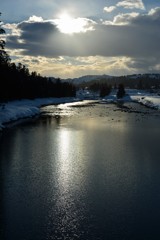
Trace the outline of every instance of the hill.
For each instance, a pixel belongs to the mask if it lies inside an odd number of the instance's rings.
[[[71,82],[79,87],[89,87],[93,84],[97,83],[101,84],[102,83],[106,83],[109,85],[115,86],[121,83],[125,85],[125,87],[134,88],[145,89],[156,88],[160,88],[160,74],[155,73],[150,74],[137,74],[122,76],[117,76],[101,75],[88,75],[77,78],[69,79],[64,80],[67,81]]]
[[[112,78],[112,76],[107,75],[103,74],[105,75],[90,75],[82,76],[78,78],[72,78],[66,79],[66,81],[70,81],[76,85],[85,83],[89,83],[89,82],[102,80]]]

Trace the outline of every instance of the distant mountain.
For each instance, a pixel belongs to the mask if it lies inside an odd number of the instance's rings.
[[[125,87],[136,88],[146,89],[154,87],[156,88],[160,88],[160,74],[156,73],[153,73],[149,74],[136,74],[120,76],[116,76],[102,75],[88,75],[77,78],[62,80],[71,82],[76,85],[80,85],[82,87],[90,87],[93,83],[98,82],[105,82],[110,85],[115,86],[121,83],[123,83]]]
[[[111,76],[107,75],[103,74],[105,75],[88,75],[77,78],[73,78],[72,80],[71,78],[64,80],[66,81],[70,81],[75,84],[77,85],[78,84],[86,83],[88,82],[100,80],[114,78]]]
[[[156,79],[160,79],[160,74],[154,73],[150,74],[136,74],[125,76],[131,79],[136,79],[145,78]]]

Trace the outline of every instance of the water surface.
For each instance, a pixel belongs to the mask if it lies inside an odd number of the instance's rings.
[[[83,102],[71,104],[64,104],[56,106],[50,106],[42,108],[42,118],[9,129],[0,136],[0,217],[0,234],[2,240],[40,240],[61,239],[74,240],[78,239],[93,240],[115,240],[160,239],[160,232],[159,228],[160,218],[160,151],[159,144],[160,140],[159,113],[130,103],[123,108],[112,105],[100,104],[92,102]]]

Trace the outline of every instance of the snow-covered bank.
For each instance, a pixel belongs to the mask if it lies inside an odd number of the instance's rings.
[[[38,98],[40,99],[28,100],[26,99],[17,101],[13,101],[0,105],[0,129],[2,129],[4,128],[4,124],[7,123],[21,119],[29,117],[32,117],[40,113],[40,107],[44,105],[57,104],[77,101],[77,99],[73,98]]]
[[[158,110],[160,110],[160,96],[151,94],[146,95],[148,94],[144,95],[132,96],[132,100],[136,102],[144,105],[148,107],[154,108]]]
[[[9,102],[0,106],[0,129],[3,129],[5,124],[14,121],[25,118],[32,117],[40,113],[40,107],[44,105],[56,104],[74,102],[81,100],[88,99],[93,100],[97,99],[102,103],[109,103],[113,102],[116,103],[117,101],[116,95],[116,91],[114,91],[108,96],[102,99],[98,99],[97,94],[89,94],[87,90],[87,93],[82,94],[78,97],[80,98],[49,98],[30,100],[22,100]],[[132,90],[127,89],[126,91],[126,95],[122,100],[123,102],[127,102],[132,101],[145,105],[145,106],[154,108],[160,110],[160,96],[153,94],[147,93],[146,91]]]
[[[127,102],[132,101],[142,104],[147,107],[156,108],[154,109],[160,110],[160,96],[156,94],[152,94],[146,91],[142,90],[135,90],[127,89],[126,92],[126,96],[121,99],[123,102]],[[105,97],[103,100],[106,102],[117,102],[116,92],[113,91],[110,95]]]
[[[156,108],[154,109],[160,110],[160,96],[157,94],[150,93],[144,90],[135,90],[135,89],[133,90],[130,89],[126,90],[126,91],[131,100],[132,101],[142,104],[147,107]]]

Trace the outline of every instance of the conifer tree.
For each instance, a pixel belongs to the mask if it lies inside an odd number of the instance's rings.
[[[117,98],[119,99],[124,97],[125,96],[125,92],[124,85],[123,84],[119,84],[117,94]]]
[[[6,53],[5,48],[5,41],[4,40],[0,38],[0,65],[5,64],[7,64],[10,60],[9,55]],[[0,23],[0,34],[5,34],[5,30],[2,28],[1,27],[1,20]],[[1,12],[0,14],[1,16]]]

